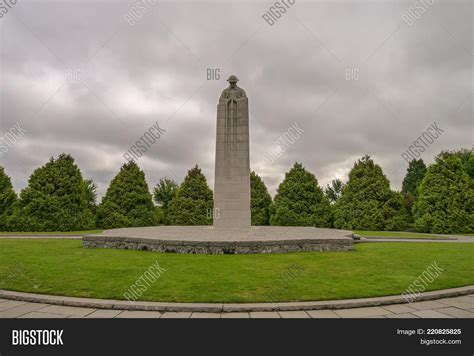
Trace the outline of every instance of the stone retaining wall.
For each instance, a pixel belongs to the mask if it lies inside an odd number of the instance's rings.
[[[83,236],[83,247],[88,248],[103,248],[126,249],[175,253],[198,254],[242,254],[265,253],[304,252],[305,251],[348,251],[353,249],[353,242],[351,238],[341,239],[319,239],[260,241],[217,241],[213,242],[205,241],[190,241],[164,240],[144,238],[117,237],[93,235]]]

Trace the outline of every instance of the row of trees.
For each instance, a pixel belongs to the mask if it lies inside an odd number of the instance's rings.
[[[297,162],[287,173],[273,200],[262,180],[255,172],[251,172],[251,213],[253,225],[307,226],[330,227],[353,230],[400,230],[411,229],[424,232],[441,233],[461,233],[474,232],[474,150],[464,149],[452,152],[443,152],[437,156],[434,163],[427,168],[422,160],[411,161],[404,179],[401,192],[392,191],[388,180],[380,167],[368,156],[363,157],[354,164],[346,184],[336,179],[323,190],[314,175]],[[28,186],[17,196],[13,189],[10,179],[0,166],[0,229],[4,231],[62,231],[141,226],[152,226],[161,224],[178,225],[212,225],[213,211],[213,193],[198,165],[191,169],[180,186],[170,178],[162,178],[150,194],[144,174],[135,162],[125,163],[112,181],[100,205],[96,205],[97,196],[95,184],[90,180],[85,180],[71,155],[62,154],[34,171],[29,179]]]
[[[433,233],[474,233],[474,149],[461,149],[456,151],[443,151],[435,158],[435,162],[427,168],[422,159],[410,161],[402,186],[401,193],[390,191],[388,179],[383,175],[381,168],[377,165],[367,156],[356,162],[349,175],[349,179],[346,185],[339,181],[334,181],[326,189],[327,197],[334,202],[334,226],[338,228],[368,230],[410,230]]]

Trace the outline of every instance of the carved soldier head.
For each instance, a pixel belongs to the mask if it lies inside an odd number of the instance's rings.
[[[227,81],[229,82],[230,86],[230,88],[235,88],[237,87],[237,83],[239,80],[235,75],[231,75],[228,79]]]

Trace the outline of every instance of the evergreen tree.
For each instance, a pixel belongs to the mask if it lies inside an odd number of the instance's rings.
[[[270,221],[271,225],[288,226],[305,226],[330,227],[332,222],[332,213],[329,201],[323,193],[318,184],[316,177],[305,169],[300,163],[296,162],[289,172],[285,173],[285,178],[278,188],[272,207],[272,215]]]
[[[409,215],[406,209],[406,203],[403,194],[398,192],[390,191],[389,198],[383,205],[384,230],[391,231],[399,231],[406,230],[408,223],[409,219]]]
[[[155,206],[156,224],[165,224],[165,214],[163,208],[160,206]]]
[[[31,231],[61,231],[84,230],[94,228],[94,219],[88,203],[87,186],[79,169],[70,155],[61,153],[57,159],[51,158],[49,162],[34,171],[30,177],[27,186],[20,194],[20,199],[13,220],[16,230]]]
[[[463,169],[468,175],[471,179],[474,179],[474,148],[469,149],[465,148],[462,148],[462,149],[450,151],[444,151],[440,153],[440,157],[445,158],[452,156],[458,157],[461,161],[461,162]]]
[[[97,210],[97,225],[102,228],[107,229],[126,227],[154,226],[158,224],[158,212],[155,207],[145,179],[145,175],[134,161],[129,161],[122,166],[119,173],[112,180],[102,201]]]
[[[417,201],[414,206],[415,227],[421,232],[440,233],[470,233],[474,232],[474,181],[463,168],[463,163],[458,156],[442,153],[436,157],[434,164],[430,166],[419,188],[419,196]]]
[[[252,171],[250,175],[251,199],[251,221],[252,225],[269,225],[270,217],[270,208],[272,203],[272,199],[262,179],[253,171]]]
[[[334,204],[340,197],[342,193],[342,191],[344,187],[344,183],[339,179],[331,180],[331,184],[328,184],[325,189],[325,194],[329,201]]]
[[[402,193],[406,194],[410,194],[416,197],[417,195],[417,188],[423,179],[425,175],[427,170],[425,165],[422,159],[414,160],[410,161],[409,165],[407,169],[407,172],[402,184]]]
[[[422,159],[414,160],[410,161],[407,172],[402,184],[402,191],[405,208],[407,212],[408,219],[410,226],[414,223],[412,210],[417,198],[417,190],[427,171],[426,167]]]
[[[160,179],[159,183],[155,186],[154,191],[154,198],[157,203],[161,205],[161,209],[163,217],[164,224],[169,224],[167,217],[167,212],[169,204],[176,194],[178,188],[178,184],[173,180],[167,177]]]
[[[173,199],[169,203],[166,216],[170,224],[175,225],[208,225],[212,224],[213,196],[212,190],[208,186],[207,181],[200,168],[196,165],[193,169],[189,170],[187,175],[177,191]]]
[[[15,204],[17,200],[17,196],[13,188],[10,177],[5,173],[4,167],[0,167],[0,231],[6,231],[10,230],[9,222],[13,213],[13,209]]]
[[[400,230],[405,228],[406,220],[406,213],[402,198],[399,194],[391,191],[389,182],[383,173],[381,167],[375,164],[370,157],[366,155],[355,163],[349,174],[349,179],[344,188],[341,196],[335,205],[335,220],[334,225],[338,228],[352,230]]]
[[[86,179],[85,181],[87,189],[86,191],[87,193],[87,199],[90,210],[95,214],[97,207],[97,186],[93,181],[92,179]]]

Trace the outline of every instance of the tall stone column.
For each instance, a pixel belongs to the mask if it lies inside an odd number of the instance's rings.
[[[228,80],[230,85],[221,93],[217,109],[215,178],[214,201],[214,228],[249,228],[251,224],[250,205],[250,175],[249,152],[249,120],[248,99],[245,91],[237,86],[238,78],[232,75]]]

